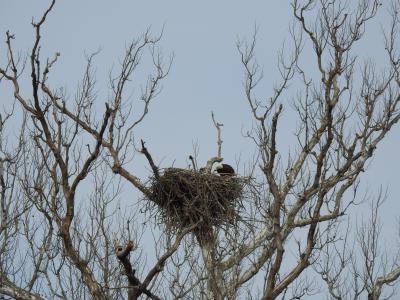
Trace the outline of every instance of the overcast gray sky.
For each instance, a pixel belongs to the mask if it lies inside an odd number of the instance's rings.
[[[243,73],[235,44],[238,38],[251,37],[256,23],[259,28],[257,54],[258,61],[264,68],[264,80],[259,87],[265,98],[271,95],[273,83],[278,79],[276,65],[277,52],[285,41],[290,46],[288,30],[291,19],[290,1],[227,1],[148,0],[142,1],[69,0],[57,2],[54,10],[49,16],[43,31],[42,54],[51,56],[56,52],[61,52],[61,57],[51,76],[53,87],[64,86],[72,97],[77,83],[82,76],[85,64],[85,54],[101,48],[101,52],[95,62],[99,83],[98,90],[99,98],[107,99],[107,80],[109,71],[123,55],[124,45],[151,26],[155,35],[164,27],[164,33],[161,45],[166,56],[174,52],[175,58],[170,74],[163,84],[163,91],[151,105],[150,113],[136,135],[146,140],[148,147],[156,160],[165,168],[172,163],[183,166],[192,150],[192,143],[197,142],[200,148],[200,165],[216,153],[215,134],[209,113],[213,110],[218,120],[223,123],[223,155],[226,162],[233,162],[240,157],[243,163],[250,159],[255,150],[252,142],[242,137],[242,132],[252,127],[251,115],[245,99],[242,85]],[[399,137],[400,129],[395,129],[381,145],[363,180],[361,194],[368,188],[368,193],[377,193],[379,187],[388,188],[389,197],[384,206],[384,233],[393,241],[400,209],[399,158],[400,142]],[[32,46],[33,30],[30,24],[32,17],[37,18],[50,1],[0,0],[0,27],[1,41],[5,41],[5,31],[9,30],[16,35],[15,48],[25,54]],[[360,48],[360,56],[375,59],[379,68],[382,58],[379,54],[383,47],[380,26],[385,24],[386,18],[383,10],[378,16],[377,21],[367,28],[370,32],[368,38]],[[287,143],[292,137],[294,123],[287,122],[279,127],[281,153],[287,154]],[[9,99],[12,95],[2,83],[0,87],[0,99]],[[139,156],[134,165],[137,170],[144,172],[145,161]],[[312,67],[314,63],[313,55],[305,53],[303,63]],[[292,89],[283,98],[287,105],[296,92]],[[6,49],[1,45],[0,62],[4,63]],[[289,121],[293,117],[287,109],[285,118]],[[137,78],[139,84],[144,82],[143,78]]]

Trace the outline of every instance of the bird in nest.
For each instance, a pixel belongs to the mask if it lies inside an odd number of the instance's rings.
[[[215,169],[215,173],[216,172],[221,176],[233,176],[235,175],[235,171],[234,171],[233,167],[228,164],[218,164]]]

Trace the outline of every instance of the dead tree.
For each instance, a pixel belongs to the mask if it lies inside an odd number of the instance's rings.
[[[254,59],[256,42],[256,37],[249,43],[239,43],[238,47],[245,71],[245,92],[257,129],[248,134],[260,149],[260,165],[270,194],[263,209],[271,227],[257,235],[256,243],[251,243],[233,257],[239,260],[262,245],[263,249],[246,272],[242,272],[238,279],[239,284],[247,281],[266,265],[263,299],[274,299],[287,290],[309,266],[318,262],[318,253],[336,241],[325,234],[332,223],[337,223],[353,202],[346,199],[351,189],[356,189],[359,176],[366,171],[366,163],[374,154],[379,144],[400,119],[399,108],[399,58],[398,45],[399,21],[398,17],[399,3],[393,4],[391,26],[385,36],[385,47],[387,66],[383,75],[379,76],[371,63],[360,61],[355,50],[357,43],[364,38],[366,24],[373,20],[381,5],[380,1],[359,1],[354,7],[341,1],[295,1],[291,3],[296,24],[291,29],[294,50],[290,58],[281,55],[279,69],[283,79],[274,89],[274,93],[265,101],[261,101],[254,91],[261,79],[259,67]],[[298,115],[299,124],[296,135],[297,143],[287,160],[282,161],[278,144],[279,124],[285,109],[282,98],[289,86],[297,77],[303,83],[302,92],[295,96],[292,102]],[[293,236],[300,228],[307,231],[304,239],[295,239],[298,246],[297,263],[288,269],[284,263],[288,247],[293,246]],[[307,74],[301,63],[302,48],[311,44],[317,68],[316,74]],[[397,278],[400,271],[398,267],[376,280],[375,285],[379,282],[391,282]],[[364,69],[359,74],[356,66],[362,64]],[[376,287],[370,290],[380,290]]]
[[[87,66],[75,98],[71,101],[62,89],[49,86],[49,78],[61,53],[47,59],[41,57],[41,30],[55,4],[54,0],[40,19],[32,23],[35,33],[34,44],[26,61],[13,47],[14,34],[6,32],[6,66],[0,66],[0,84],[11,86],[15,99],[9,110],[2,112],[0,122],[0,194],[1,216],[0,239],[0,294],[19,299],[40,299],[51,298],[74,299],[86,298],[105,299],[172,298],[176,299],[301,298],[313,292],[309,278],[319,278],[332,298],[341,299],[350,291],[341,289],[343,274],[359,274],[357,255],[349,250],[350,233],[340,231],[346,213],[350,213],[360,177],[379,145],[400,119],[399,1],[394,1],[391,7],[391,25],[384,35],[387,64],[383,72],[378,72],[371,63],[359,61],[356,48],[366,35],[366,25],[373,22],[381,5],[380,1],[361,0],[356,4],[343,1],[292,0],[294,23],[290,32],[293,43],[293,54],[279,54],[279,70],[282,77],[269,97],[259,97],[255,90],[262,78],[262,71],[255,59],[256,33],[250,43],[238,42],[238,49],[245,74],[244,85],[246,98],[255,126],[248,134],[259,152],[244,177],[248,179],[233,210],[239,216],[231,222],[209,222],[207,240],[203,240],[195,234],[201,219],[172,230],[165,224],[157,224],[162,231],[155,234],[155,241],[164,246],[156,249],[157,259],[146,264],[142,253],[149,245],[140,245],[140,237],[147,229],[140,210],[121,207],[119,199],[121,179],[142,193],[144,198],[157,202],[151,186],[129,164],[135,150],[134,131],[143,122],[164,78],[168,75],[172,60],[165,60],[157,48],[163,34],[154,36],[148,31],[128,44],[118,71],[110,74],[110,100],[103,103],[96,97],[93,64],[97,53],[87,57]],[[400,275],[398,260],[382,262],[377,258],[379,200],[372,208],[372,222],[364,224],[358,230],[361,251],[367,264],[359,285],[352,291],[355,297],[379,298],[385,286],[395,283]],[[125,92],[145,53],[148,49],[153,69],[138,100],[142,110],[133,112],[133,104]],[[292,107],[298,119],[298,126],[290,152],[279,145],[280,124]],[[202,168],[180,172],[192,178],[195,171],[200,176],[212,176],[213,163],[222,161],[221,125],[212,117],[217,131],[217,153]],[[142,141],[138,151],[147,157],[155,183],[166,176]],[[306,44],[313,50],[315,72],[308,73],[301,63]],[[7,140],[4,131],[13,132],[10,119],[21,122],[20,135],[14,140]],[[27,68],[30,74],[31,90],[29,95],[22,92],[21,76]],[[292,106],[283,100],[291,86],[302,91],[293,97]],[[331,267],[335,258],[343,268]],[[23,111],[23,119],[15,111],[16,106]],[[101,117],[96,117],[95,111],[101,110]]]

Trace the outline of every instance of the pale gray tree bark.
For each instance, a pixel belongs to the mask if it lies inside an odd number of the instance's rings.
[[[292,1],[293,23],[289,32],[293,48],[286,45],[278,57],[278,67],[281,77],[270,95],[258,95],[257,88],[262,82],[262,70],[256,59],[257,31],[249,42],[238,42],[237,46],[244,73],[244,90],[254,126],[246,133],[258,152],[244,174],[237,174],[246,180],[243,198],[238,206],[239,218],[229,226],[214,226],[206,242],[194,234],[198,224],[174,231],[165,224],[157,224],[161,230],[153,238],[162,246],[156,249],[157,259],[146,263],[140,237],[150,227],[143,222],[140,209],[120,208],[121,181],[138,190],[148,199],[152,198],[152,189],[131,164],[134,150],[146,156],[154,179],[159,179],[163,171],[142,139],[136,150],[135,129],[146,120],[150,105],[160,91],[162,81],[168,75],[173,57],[165,59],[157,49],[163,34],[154,37],[149,30],[128,44],[118,70],[110,74],[110,98],[100,105],[95,91],[96,81],[93,66],[97,53],[88,56],[86,69],[73,102],[68,100],[64,90],[51,86],[49,80],[61,54],[57,52],[52,58],[43,58],[40,53],[42,28],[57,1],[53,0],[39,20],[32,22],[35,33],[33,45],[26,62],[13,47],[14,34],[7,32],[5,44],[7,63],[0,67],[0,84],[10,83],[16,102],[1,114],[0,139],[1,226],[0,231],[0,293],[17,299],[43,299],[47,298],[78,299],[88,297],[95,299],[231,299],[246,298],[269,299],[306,298],[312,291],[311,278],[318,278],[332,299],[344,299],[349,295],[379,299],[384,289],[398,283],[400,272],[397,260],[381,262],[376,249],[379,242],[378,217],[379,203],[371,208],[372,222],[358,228],[359,247],[351,248],[350,233],[339,231],[347,213],[351,214],[361,173],[368,171],[367,165],[388,133],[399,123],[400,115],[399,0],[388,8],[391,22],[384,34],[386,69],[381,73],[369,62],[360,61],[356,48],[361,40],[368,37],[367,26],[375,21],[382,2],[361,0],[356,3],[322,0]],[[137,83],[132,79],[146,53],[153,67],[138,100],[127,97],[128,86]],[[222,125],[212,113],[212,120],[217,133],[217,152],[200,169],[195,157],[191,157],[193,169],[211,176],[214,164],[223,161]],[[296,114],[298,123],[292,147],[288,150],[279,145],[280,127],[289,109]],[[12,130],[10,118],[15,117],[14,107],[22,108],[24,115],[17,141],[6,143],[4,130]],[[306,44],[313,52],[315,72],[307,72],[302,59]],[[31,90],[28,95],[21,91],[23,70],[31,75]],[[17,262],[11,262],[20,245],[27,249]],[[349,273],[354,280],[353,288],[342,284]],[[359,265],[361,256],[367,263],[360,278]],[[91,182],[92,193],[83,192],[87,181]],[[94,107],[102,107],[101,117],[96,116]],[[289,90],[293,98],[290,106],[286,100]]]

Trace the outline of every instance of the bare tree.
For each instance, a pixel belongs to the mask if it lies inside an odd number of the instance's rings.
[[[348,229],[343,241],[339,241],[334,244],[330,245],[321,251],[321,258],[314,266],[315,270],[319,273],[328,287],[328,291],[333,299],[357,299],[364,295],[369,299],[379,299],[381,295],[383,285],[393,283],[399,276],[399,262],[398,264],[399,251],[392,256],[388,252],[384,247],[382,236],[379,209],[384,202],[386,195],[380,193],[376,199],[371,202],[371,207],[370,214],[357,226],[357,230],[353,243]],[[339,228],[335,228],[334,232],[330,233],[336,235]],[[393,292],[387,296],[393,296]]]
[[[131,168],[136,127],[143,122],[172,64],[172,57],[165,60],[158,46],[163,34],[154,37],[149,30],[129,43],[116,73],[110,72],[110,99],[102,104],[95,94],[96,80],[93,65],[97,53],[88,56],[86,70],[73,100],[69,99],[63,89],[50,87],[48,79],[61,54],[44,60],[40,55],[42,27],[55,4],[54,0],[38,22],[32,22],[35,32],[34,44],[27,59],[18,56],[13,47],[14,34],[6,33],[7,64],[0,68],[0,84],[10,83],[16,101],[0,117],[0,203],[1,207],[0,248],[0,294],[17,299],[43,299],[47,298],[78,299],[89,297],[96,299],[142,298],[159,299],[235,299],[239,298],[284,299],[299,299],[323,290],[333,299],[361,298],[379,299],[383,288],[393,285],[400,276],[398,257],[380,256],[378,215],[381,197],[372,205],[370,222],[359,224],[353,248],[350,226],[346,228],[346,214],[352,212],[360,177],[381,142],[400,119],[399,1],[394,1],[390,9],[391,25],[384,35],[387,65],[380,73],[371,62],[363,62],[357,55],[357,46],[365,36],[366,25],[374,20],[382,4],[378,1],[361,0],[357,3],[324,0],[292,1],[294,22],[290,31],[294,51],[289,55],[280,52],[278,65],[281,78],[270,97],[257,96],[256,87],[262,80],[262,71],[255,58],[256,32],[250,42],[238,42],[238,49],[245,74],[244,89],[255,126],[247,135],[258,149],[258,155],[249,165],[245,179],[234,221],[211,224],[206,239],[199,234],[199,229],[207,226],[203,220],[178,228],[160,223],[154,233],[157,259],[149,262],[142,253],[148,247],[141,242],[141,236],[150,232],[138,207],[121,207],[122,183],[127,183],[141,192],[146,200],[158,204],[153,187]],[[299,119],[294,142],[289,152],[281,148],[278,141],[280,123],[288,110],[294,110]],[[221,125],[212,114],[212,120],[217,132],[217,153],[200,169],[192,156],[192,174],[218,179],[212,172],[214,164],[223,161]],[[131,99],[126,91],[146,52],[153,67],[137,100]],[[162,170],[141,139],[137,151],[145,156],[151,168],[153,182],[159,182],[171,168]],[[306,46],[312,46],[316,69],[313,73],[304,67],[302,60]],[[31,75],[31,95],[24,95],[20,87],[23,73],[28,67]],[[5,132],[16,132],[9,124],[11,119],[22,120],[18,138],[7,140]],[[289,105],[282,99],[292,85],[299,90]],[[94,113],[99,110],[103,112],[100,118]]]

